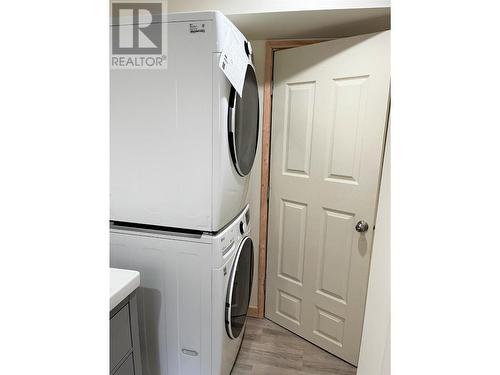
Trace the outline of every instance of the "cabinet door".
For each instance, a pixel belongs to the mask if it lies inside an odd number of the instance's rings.
[[[117,313],[110,319],[110,369],[112,369],[122,360],[132,347],[129,314],[129,305],[127,304]]]

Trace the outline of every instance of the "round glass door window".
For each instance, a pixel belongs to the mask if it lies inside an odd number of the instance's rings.
[[[229,102],[228,124],[229,132],[229,143],[232,160],[239,175],[244,176],[248,175],[252,167],[255,157],[257,145],[259,128],[259,99],[257,82],[254,69],[251,65],[247,65],[247,68],[241,97],[232,86]]]
[[[235,339],[239,336],[243,329],[246,319],[249,304],[252,285],[253,271],[254,262],[253,255],[253,245],[252,241],[249,237],[245,237],[242,241],[235,260],[231,274],[226,299],[226,311],[225,316],[227,333],[230,338]]]

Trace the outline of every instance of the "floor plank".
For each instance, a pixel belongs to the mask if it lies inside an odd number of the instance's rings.
[[[237,375],[356,375],[356,368],[285,329],[267,319],[248,318],[246,330],[242,345],[231,374]]]

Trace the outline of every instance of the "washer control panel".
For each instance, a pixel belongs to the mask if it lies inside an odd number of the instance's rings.
[[[221,247],[223,256],[229,251],[230,251],[233,246],[237,240],[235,237],[234,228],[230,228],[226,233],[224,233],[220,240],[221,244]]]
[[[230,251],[235,244],[238,244],[248,231],[248,221],[249,213],[248,215],[248,209],[234,221],[232,225],[223,231],[220,237],[220,246],[223,257],[228,251]]]

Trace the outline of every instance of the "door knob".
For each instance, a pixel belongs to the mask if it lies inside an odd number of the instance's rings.
[[[368,229],[369,228],[368,223],[362,220],[358,222],[355,227],[356,231],[362,233],[362,232],[366,232]]]

